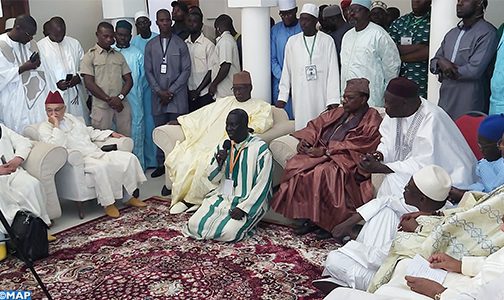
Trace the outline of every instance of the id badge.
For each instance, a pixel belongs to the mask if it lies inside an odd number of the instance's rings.
[[[412,37],[401,37],[401,45],[412,45]]]
[[[167,72],[167,64],[163,63],[162,63],[160,67],[160,73],[162,74],[166,74]]]
[[[316,65],[309,65],[305,67],[305,72],[307,81],[312,81],[317,80],[317,69]]]
[[[229,179],[225,179],[222,183],[221,191],[224,196],[234,196],[234,184],[233,180]]]

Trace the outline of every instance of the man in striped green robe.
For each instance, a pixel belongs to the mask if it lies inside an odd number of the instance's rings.
[[[201,206],[189,220],[185,230],[185,235],[201,240],[208,239],[231,242],[241,240],[250,234],[269,208],[269,202],[272,196],[271,184],[272,168],[272,156],[267,144],[257,137],[248,133],[248,115],[243,109],[235,109],[229,113],[226,122],[226,130],[231,141],[231,149],[227,150],[217,148],[216,152],[207,171],[209,181],[219,186],[211,191],[205,198]]]

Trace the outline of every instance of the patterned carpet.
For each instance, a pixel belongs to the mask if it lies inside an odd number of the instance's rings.
[[[329,251],[337,246],[331,241],[316,241],[313,235],[298,237],[289,228],[268,224],[261,224],[255,235],[239,243],[232,244],[204,241],[196,241],[182,236],[181,231],[187,220],[187,215],[170,216],[167,202],[155,198],[147,200],[150,205],[144,209],[125,208],[117,221],[106,217],[99,218],[57,234],[58,240],[50,245],[50,257],[37,262],[36,269],[48,287],[54,299],[233,299],[322,299],[321,295],[311,285],[311,281],[319,277],[322,269],[321,265]],[[32,276],[19,260],[10,258],[0,264],[0,286],[2,290],[34,290],[34,299],[41,299],[43,295]]]

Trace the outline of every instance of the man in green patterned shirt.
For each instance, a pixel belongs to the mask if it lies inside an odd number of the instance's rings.
[[[399,18],[393,22],[389,29],[389,34],[396,44],[400,54],[402,63],[400,73],[400,75],[416,82],[420,86],[419,95],[424,98],[427,98],[428,67],[429,53],[430,19],[431,0],[411,0],[412,8],[412,12]]]

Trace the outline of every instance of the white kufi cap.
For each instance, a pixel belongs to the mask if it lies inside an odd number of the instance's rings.
[[[304,13],[309,14],[315,17],[316,18],[318,18],[319,12],[319,7],[314,4],[308,3],[303,5],[301,13],[302,14]]]
[[[364,7],[368,9],[371,9],[371,4],[372,6],[371,0],[352,0],[352,3],[350,4],[356,4]]]
[[[450,177],[448,173],[442,168],[438,166],[434,165],[430,165],[423,168],[417,172],[413,176],[413,180],[418,189],[426,196],[433,200],[438,202],[442,202],[446,200],[449,194],[450,190],[452,186],[452,182]]]
[[[148,16],[147,12],[143,11],[137,11],[139,12],[135,13],[134,18],[135,22],[136,22],[138,18],[143,17],[145,17],[149,19],[149,14]]]
[[[297,7],[296,2],[296,0],[278,0],[278,5],[279,11],[286,11],[291,10]]]

